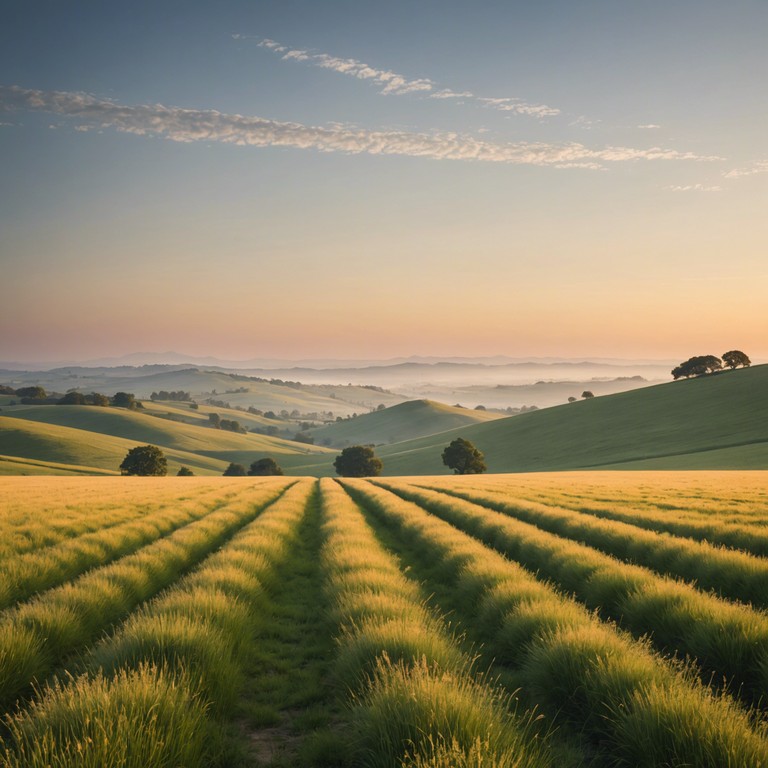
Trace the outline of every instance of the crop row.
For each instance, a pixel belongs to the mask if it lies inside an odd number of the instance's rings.
[[[714,694],[693,677],[650,650],[648,646],[600,620],[581,605],[561,595],[518,565],[413,503],[367,481],[343,481],[356,500],[417,551],[420,562],[434,562],[433,577],[451,588],[461,609],[457,613],[488,647],[488,653],[513,670],[524,695],[553,719],[588,738],[605,760],[627,765],[768,766],[768,737],[763,726],[727,697]]]
[[[723,546],[741,550],[761,557],[768,554],[768,532],[765,528],[765,517],[753,516],[749,519],[705,516],[692,513],[670,515],[669,511],[650,511],[629,507],[622,502],[600,505],[569,502],[562,497],[546,498],[544,502],[521,498],[509,484],[500,487],[496,484],[477,485],[471,483],[447,487],[444,482],[439,489],[485,505],[502,512],[507,511],[513,514],[517,509],[522,514],[550,513],[554,511],[574,519],[576,514],[583,514],[583,525],[592,525],[594,530],[610,531],[611,546],[626,548],[630,557],[643,556],[644,545],[653,548],[660,540],[653,536],[643,538],[637,530],[628,531],[631,536],[641,536],[636,545],[614,542],[617,529],[605,523],[601,527],[593,518],[628,524],[634,529],[642,529],[656,533],[669,533],[699,542],[705,550],[704,556]]]
[[[425,489],[410,488],[403,484],[386,484],[393,490],[488,544],[577,597],[589,607],[618,622],[637,636],[651,634],[654,644],[660,649],[695,658],[707,678],[714,671],[718,680],[724,676],[732,689],[748,700],[758,702],[768,694],[768,617],[762,612],[703,593],[687,584],[617,560],[580,543],[565,540],[531,525],[473,503]]]
[[[409,761],[418,765],[449,764],[504,765],[535,768],[553,765],[548,748],[537,733],[531,715],[510,713],[509,697],[473,673],[471,659],[462,652],[441,621],[421,602],[418,587],[401,573],[396,560],[384,550],[352,500],[333,480],[321,480],[325,542],[321,554],[335,623],[339,626],[336,670],[339,681],[351,694],[358,754],[370,755],[365,765],[387,768]]]
[[[134,514],[127,520],[122,520],[119,507],[113,515],[102,518],[104,524],[99,529],[77,536],[68,537],[34,551],[7,555],[0,562],[0,611],[35,594],[76,578],[88,569],[100,566],[131,553],[188,523],[204,516],[223,503],[225,495],[220,489],[183,501],[175,499],[172,503],[158,504],[137,518]]]
[[[69,655],[89,642],[114,623],[123,619],[138,605],[172,583],[251,520],[284,489],[286,481],[261,481],[252,494],[241,496],[197,521],[185,525],[168,536],[110,564],[90,571],[76,579],[46,592],[28,602],[5,612],[0,620],[0,704],[7,705],[30,688],[31,681],[43,679]]]
[[[700,588],[712,590],[725,597],[762,607],[768,606],[768,560],[743,552],[712,545],[708,542],[680,538],[642,529],[633,524],[611,520],[603,520],[580,512],[533,503],[523,503],[474,490],[469,491],[452,488],[449,493],[459,498],[488,507],[562,537],[583,542],[617,558],[642,565],[661,573],[696,583]]]
[[[171,503],[201,495],[206,490],[202,483],[180,487],[176,485],[162,490],[149,485],[146,478],[139,478],[129,484],[118,485],[108,479],[86,485],[80,479],[56,478],[62,485],[52,484],[49,478],[26,478],[4,478],[0,493],[0,507],[3,511],[0,521],[0,558],[44,548],[62,541],[152,513],[159,503]],[[15,481],[22,480],[27,481],[22,485]]]
[[[234,705],[250,656],[253,615],[276,563],[284,559],[315,483],[300,480],[222,548],[167,591],[132,614],[113,636],[105,638],[85,655],[80,675],[49,683],[28,706],[9,718],[4,764],[11,768],[57,766],[188,767],[210,765],[221,746],[219,721]],[[265,501],[265,488],[241,496],[244,505],[260,511]],[[268,483],[267,496],[274,498],[275,483]]]
[[[695,519],[746,523],[764,521],[768,497],[763,480],[757,473],[743,472],[705,472],[664,474],[611,472],[603,473],[554,473],[513,477],[500,475],[477,478],[453,478],[468,481],[480,488],[507,491],[513,484],[516,493],[523,498],[574,508],[615,509],[619,504],[623,508],[630,508],[640,514],[674,512],[674,517],[689,517]]]

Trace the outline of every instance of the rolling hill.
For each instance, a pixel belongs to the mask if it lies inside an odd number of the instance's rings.
[[[690,380],[673,382],[513,416],[473,423],[377,448],[387,475],[446,474],[440,456],[444,447],[457,436],[471,440],[483,452],[490,472],[522,472],[579,469],[752,469],[768,467],[768,365],[763,365]],[[0,455],[37,461],[114,470],[130,447],[139,442],[160,445],[175,467],[183,463],[202,473],[220,473],[230,460],[246,464],[265,455],[272,455],[289,474],[333,475],[333,461],[338,451],[255,434],[240,435],[121,409],[74,406],[15,406],[0,415]],[[490,415],[421,401],[398,406],[323,428],[336,439],[368,443],[451,425],[451,418],[486,418]]]
[[[124,409],[81,406],[18,406],[11,410],[2,412],[12,414],[0,418],[0,454],[68,464],[87,465],[105,469],[116,469],[129,449],[138,444],[152,444],[161,447],[173,466],[186,465],[196,471],[220,474],[229,462],[248,464],[259,457],[272,456],[285,468],[297,461],[306,461],[307,455],[333,453],[327,449],[251,433],[241,434],[178,422]]]
[[[470,410],[427,400],[414,400],[377,411],[310,430],[317,443],[338,447],[344,447],[354,444],[390,444],[430,435],[448,430],[502,418],[501,414],[480,410]]]
[[[453,439],[460,436],[472,441],[485,454],[489,472],[527,472],[578,469],[754,469],[768,467],[768,364],[690,380],[679,381],[582,401],[465,427],[376,449],[387,475],[444,474],[448,471],[441,461],[441,451]],[[331,472],[326,461],[308,461],[294,469],[315,475]]]

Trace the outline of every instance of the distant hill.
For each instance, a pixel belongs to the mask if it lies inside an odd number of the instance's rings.
[[[447,474],[440,458],[443,448],[457,435],[473,441],[484,453],[490,472],[521,472],[578,469],[755,469],[768,467],[768,365],[762,365],[690,380],[673,382],[508,417],[468,424],[466,419],[486,418],[490,414],[417,401],[325,427],[337,430],[333,439],[375,443],[447,425],[455,428],[377,448],[377,454],[383,458],[385,475]],[[219,474],[230,460],[245,464],[264,455],[273,455],[289,474],[333,475],[333,460],[339,451],[253,434],[241,435],[120,409],[77,406],[3,407],[0,417],[0,456],[114,471],[129,448],[138,442],[158,444],[166,452],[174,467],[185,463],[196,471]],[[459,427],[449,421],[455,418],[465,419]]]
[[[502,418],[501,414],[480,410],[472,410],[451,406],[428,400],[413,400],[378,411],[310,430],[310,434],[315,438],[316,443],[338,447],[344,447],[354,444],[389,444],[442,432],[449,429],[467,426]]]
[[[247,465],[257,458],[272,456],[285,468],[297,460],[306,461],[307,455],[330,453],[327,449],[252,433],[242,434],[179,422],[125,409],[52,405],[16,407],[7,411],[9,415],[0,418],[0,454],[68,464],[84,465],[116,470],[129,449],[138,444],[152,444],[161,447],[176,468],[182,464],[209,473],[220,474],[230,461]]]
[[[470,440],[485,454],[489,472],[521,472],[604,468],[627,469],[756,469],[768,466],[768,364],[700,378],[663,384],[527,413],[378,448],[387,475],[444,474],[448,471],[441,461],[441,450],[458,435]],[[295,468],[308,474],[330,474],[327,463],[309,461]]]
[[[486,455],[489,472],[514,472],[607,467],[669,469],[768,468],[768,364],[690,380],[679,381],[577,402],[462,429],[459,434],[475,443]],[[447,434],[380,449],[388,474],[441,473],[445,471],[440,459],[441,445],[451,435]]]

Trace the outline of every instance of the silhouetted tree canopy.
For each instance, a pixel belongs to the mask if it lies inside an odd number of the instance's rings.
[[[162,451],[157,446],[149,445],[135,447],[129,450],[125,458],[119,467],[122,475],[157,476],[163,476],[167,474],[167,461]]]
[[[453,470],[455,474],[477,474],[484,473],[487,469],[484,460],[484,454],[476,448],[473,443],[463,438],[456,438],[446,447],[442,453],[442,463]]]
[[[223,473],[223,476],[246,476],[246,471],[245,467],[241,464],[235,463],[230,463]]]
[[[23,398],[40,399],[46,398],[47,396],[46,390],[40,386],[30,386],[24,387],[15,390],[16,395]]]
[[[746,354],[739,350],[732,350],[722,354],[722,360],[725,365],[732,369],[734,369],[739,366],[746,367],[751,367],[751,361]]]
[[[571,403],[576,402],[577,400],[577,398],[573,396],[569,396],[568,398],[568,402]]]
[[[137,408],[137,404],[134,393],[116,392],[112,399],[113,406],[131,409]]]
[[[334,467],[338,475],[345,477],[357,477],[380,476],[383,466],[382,461],[376,457],[372,446],[354,445],[343,449],[334,462]]]
[[[63,405],[86,405],[86,399],[84,395],[77,391],[72,391],[66,393],[63,397],[58,400],[58,404]]]
[[[185,466],[181,466],[177,472],[177,476],[194,476],[194,474],[189,468]]]
[[[594,398],[594,393],[591,391],[584,391],[581,396],[582,398],[587,399]]]
[[[695,356],[682,363],[671,371],[672,376],[676,380],[682,377],[688,378],[694,376],[701,376],[709,373],[713,373],[722,369],[722,361],[718,357],[711,355]]]
[[[274,476],[283,475],[284,473],[281,467],[277,464],[275,460],[270,457],[266,457],[253,462],[250,466],[248,473],[251,476]]]

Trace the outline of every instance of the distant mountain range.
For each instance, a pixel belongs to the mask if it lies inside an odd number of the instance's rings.
[[[195,356],[169,351],[160,353],[152,352],[138,352],[116,357],[80,360],[39,361],[35,362],[0,361],[0,369],[17,371],[49,370],[59,368],[81,367],[90,368],[157,365],[211,367],[233,370],[247,370],[251,371],[305,369],[321,370],[336,369],[354,369],[376,367],[388,367],[409,364],[427,365],[444,364],[489,366],[528,365],[581,365],[588,364],[612,366],[667,366],[679,364],[680,360],[664,359],[643,359],[588,357],[514,357],[501,355],[472,357],[452,356],[414,356],[383,359],[334,359],[330,358],[300,359],[253,358],[246,360],[228,360],[210,356]]]

